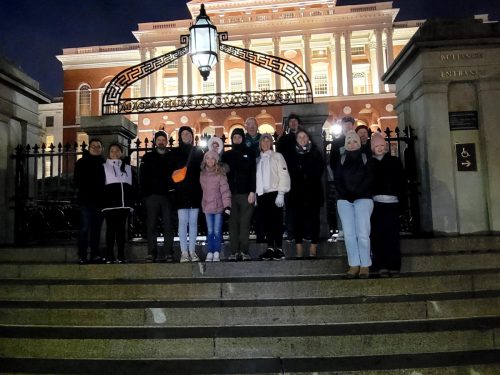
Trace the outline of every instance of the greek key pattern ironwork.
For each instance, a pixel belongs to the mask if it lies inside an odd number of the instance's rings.
[[[176,50],[154,58],[126,69],[116,75],[109,83],[104,93],[102,100],[102,114],[112,114],[121,113],[119,103],[123,94],[125,89],[137,81],[145,77],[185,55],[188,53],[188,46],[184,46]]]
[[[248,62],[259,67],[270,71],[283,77],[289,81],[291,85],[299,103],[312,103],[313,99],[312,86],[305,72],[296,64],[288,60],[275,56],[269,55],[262,53],[229,45],[223,43],[219,43],[219,50],[233,56]]]

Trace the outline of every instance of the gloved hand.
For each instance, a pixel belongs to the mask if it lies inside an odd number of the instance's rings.
[[[231,208],[229,207],[227,207],[225,208],[223,213],[225,218],[228,219],[229,219],[231,212]]]
[[[284,193],[278,193],[278,194],[275,201],[276,206],[281,208],[282,207],[284,206]]]

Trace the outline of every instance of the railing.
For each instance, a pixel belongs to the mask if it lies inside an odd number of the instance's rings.
[[[56,243],[67,240],[75,241],[80,218],[79,208],[76,203],[76,192],[73,182],[73,167],[87,146],[84,142],[80,145],[74,144],[64,145],[18,146],[12,156],[15,161],[15,244],[39,243]],[[420,224],[418,201],[418,187],[414,143],[417,139],[410,129],[401,132],[397,127],[395,132],[384,131],[392,154],[399,157],[403,162],[406,180],[406,201],[402,203],[406,208],[402,218],[401,232],[417,234]],[[129,140],[128,153],[133,170],[138,176],[140,172],[140,160],[145,153],[152,150],[154,146],[153,142],[145,138],[145,142]],[[129,238],[145,238],[144,211],[141,200],[137,200],[129,222]],[[326,160],[329,160],[329,147],[332,139],[328,139],[327,134],[323,134]],[[205,147],[210,136],[195,137],[195,144]],[[336,211],[329,198],[327,208],[330,215]],[[204,221],[200,220],[199,234],[204,234]],[[231,148],[225,136],[221,136],[225,148]],[[174,147],[174,139],[170,138],[168,148]],[[278,135],[275,132],[274,137],[276,141]]]

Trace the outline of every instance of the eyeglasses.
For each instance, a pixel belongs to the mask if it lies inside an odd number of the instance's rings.
[[[103,147],[100,145],[93,145],[88,148],[95,149],[100,149]]]

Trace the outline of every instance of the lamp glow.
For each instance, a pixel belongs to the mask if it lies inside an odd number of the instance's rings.
[[[189,28],[190,33],[189,38],[189,52],[193,63],[199,70],[204,81],[206,81],[213,67],[218,61],[218,35],[217,30],[206,13],[204,5],[201,3],[200,12],[196,19],[195,24]]]

